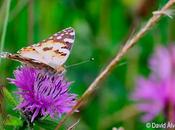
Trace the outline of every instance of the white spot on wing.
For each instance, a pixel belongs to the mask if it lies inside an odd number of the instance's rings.
[[[57,33],[56,33],[52,36],[57,36],[59,34]]]
[[[74,30],[73,32],[70,33],[71,36],[74,36],[75,34]]]
[[[65,42],[73,43],[75,41],[73,39],[65,38],[64,41]]]
[[[49,40],[53,39],[53,36],[52,36],[48,38],[50,39]]]
[[[63,37],[59,36],[57,38],[58,40],[62,38]]]

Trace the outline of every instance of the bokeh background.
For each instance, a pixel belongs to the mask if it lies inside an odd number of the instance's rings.
[[[71,91],[81,96],[95,78],[115,55],[124,44],[127,39],[136,31],[143,26],[150,16],[152,16],[152,11],[159,9],[168,1],[166,0],[11,0],[8,26],[3,50],[14,53],[21,48],[38,42],[63,29],[70,26],[74,28],[76,32],[76,39],[70,56],[66,64],[68,66],[89,59],[93,57],[95,60],[82,65],[80,65],[68,68],[66,76],[69,81],[74,81],[71,87]],[[97,90],[79,110],[79,112],[70,117],[65,124],[63,129],[80,119],[80,121],[75,129],[78,130],[112,130],[113,127],[123,127],[127,130],[146,130],[145,123],[140,122],[140,117],[142,114],[137,109],[130,96],[135,87],[135,81],[139,75],[148,76],[150,72],[148,65],[148,60],[156,46],[162,44],[166,45],[173,42],[175,38],[175,22],[171,19],[167,17],[163,17],[160,22],[143,37],[134,48],[130,50],[127,54],[121,61],[121,65],[115,68],[100,86],[100,89]],[[0,66],[0,78],[1,84],[7,88],[13,95],[15,97],[14,91],[17,90],[15,86],[9,84],[6,79],[8,77],[13,77],[13,71],[20,63],[13,61],[3,59]],[[12,123],[8,122],[6,126],[0,127],[3,129],[12,129],[18,122],[17,118],[19,117],[18,113],[13,110],[15,106],[8,100],[2,97],[1,98],[1,112],[3,115],[2,121],[11,116]],[[8,0],[0,0],[0,35],[2,33],[6,7]],[[53,129],[55,124],[53,123],[48,124],[46,123],[36,127],[35,129]],[[162,120],[161,113],[154,121],[158,121]]]

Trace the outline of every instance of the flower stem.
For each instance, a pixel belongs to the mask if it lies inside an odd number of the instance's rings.
[[[7,0],[7,5],[5,15],[4,23],[2,32],[1,41],[0,45],[1,43],[0,48],[0,52],[2,52],[4,47],[5,39],[6,33],[8,22],[9,14],[10,10],[10,6],[11,0]],[[1,63],[1,58],[0,61]]]
[[[23,125],[18,129],[21,130],[28,128],[28,130],[33,130],[33,123],[29,122],[31,121],[28,117],[27,119],[26,113],[25,115],[23,111],[19,111],[21,118],[23,118],[24,122],[23,120]]]
[[[26,129],[27,125],[27,123],[28,122],[24,121],[22,126],[19,128],[18,129],[18,130],[22,130]]]
[[[116,66],[123,57],[128,51],[130,49],[136,44],[139,39],[143,37],[145,33],[149,31],[159,20],[164,14],[162,13],[157,13],[159,14],[154,14],[149,20],[143,28],[141,28],[139,32],[137,32],[134,36],[129,39],[128,40],[121,50],[118,52],[114,58],[106,67],[97,77],[91,84],[89,87],[80,98],[77,103],[72,109],[72,110],[65,115],[65,116],[59,123],[55,129],[56,130],[58,130],[63,124],[66,120],[75,110],[79,108],[84,101],[85,100],[98,88],[98,86],[108,75]],[[172,7],[172,6],[175,2],[175,0],[169,0],[162,8],[160,11],[161,12],[167,11],[168,9]]]

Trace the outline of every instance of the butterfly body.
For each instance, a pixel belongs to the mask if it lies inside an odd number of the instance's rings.
[[[16,53],[18,54],[12,54],[8,53],[4,54],[0,54],[0,57],[19,61],[30,66],[35,67],[41,69],[43,68],[48,70],[55,71],[58,73],[62,73],[65,69],[64,69],[63,65],[67,59],[69,55],[74,41],[75,35],[75,31],[71,28],[67,28],[57,33],[45,40],[43,40],[43,41],[25,48],[23,48]]]

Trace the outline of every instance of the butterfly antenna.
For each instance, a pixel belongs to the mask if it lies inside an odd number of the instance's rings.
[[[70,65],[65,67],[66,69],[72,67],[76,66],[87,63],[95,60],[93,59],[95,58],[92,58],[88,59],[84,61]]]
[[[10,55],[12,55],[10,53],[6,52],[0,52],[0,58],[6,58]]]

